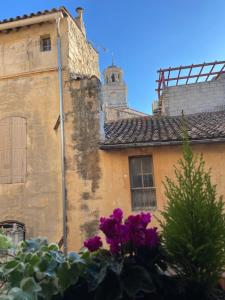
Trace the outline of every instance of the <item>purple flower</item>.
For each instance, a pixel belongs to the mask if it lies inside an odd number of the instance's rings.
[[[121,223],[123,218],[123,212],[120,208],[116,208],[116,210],[115,208],[112,215],[110,215],[110,218],[114,218],[117,222]]]
[[[95,236],[91,238],[86,240],[85,242],[84,240],[84,246],[91,252],[97,251],[102,245],[103,245],[100,237],[99,236]]]
[[[156,247],[159,243],[160,241],[159,236],[157,232],[157,228],[155,226],[154,228],[146,229],[146,240],[145,242],[146,246],[152,248],[152,247]]]
[[[133,215],[129,216],[127,220],[126,219],[125,224],[127,227],[129,238],[133,246],[133,247],[137,248],[140,247],[145,246],[146,242],[146,236],[145,238],[146,232],[146,228],[149,223],[150,223],[151,219],[151,215],[148,213],[140,213],[142,214]]]
[[[149,213],[143,213],[143,211],[140,215],[140,221],[146,229],[147,225],[151,222],[151,214]]]
[[[109,217],[111,218],[106,218],[102,217],[101,219],[100,217],[100,225],[99,227],[102,232],[107,236],[105,237],[112,238],[115,236],[116,232],[116,226],[118,223],[116,219]]]

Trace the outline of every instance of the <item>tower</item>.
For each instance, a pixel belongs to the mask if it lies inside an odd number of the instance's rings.
[[[108,107],[108,108],[112,107],[117,108],[124,108],[128,107],[127,100],[127,87],[123,79],[123,73],[122,69],[112,64],[112,65],[106,68],[103,73],[104,77],[104,82],[102,88],[102,98],[103,106],[104,108]]]

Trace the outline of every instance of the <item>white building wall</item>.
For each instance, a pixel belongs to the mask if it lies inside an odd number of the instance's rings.
[[[196,113],[209,111],[220,110],[225,109],[225,77],[217,80],[213,80],[208,82],[203,82],[185,85],[176,86],[170,87],[165,89],[161,97],[162,105],[162,115],[169,115],[173,116],[182,114],[182,110],[186,114],[192,114]]]

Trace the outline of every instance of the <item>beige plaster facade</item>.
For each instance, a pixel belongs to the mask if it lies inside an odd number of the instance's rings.
[[[98,54],[86,39],[85,36],[71,16],[66,10],[62,9],[57,12],[44,13],[40,16],[33,16],[24,20],[16,21],[16,31],[13,21],[0,25],[0,119],[15,116],[25,118],[26,122],[26,179],[24,183],[8,184],[0,184],[0,221],[14,220],[26,224],[26,237],[44,236],[57,243],[62,237],[61,165],[60,160],[60,132],[56,127],[59,114],[59,95],[57,33],[56,14],[61,14],[60,29],[62,52],[63,83],[65,102],[66,131],[70,124],[69,106],[71,102],[66,87],[66,81],[70,87],[71,74],[84,77],[99,77]],[[44,52],[40,51],[40,38],[47,35],[51,38],[51,50]],[[66,141],[66,154],[70,152],[69,137]],[[68,201],[70,204],[70,190],[68,187]],[[72,181],[69,174],[67,174],[67,182]]]

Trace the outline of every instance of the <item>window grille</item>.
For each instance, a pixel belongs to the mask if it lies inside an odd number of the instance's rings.
[[[156,207],[156,190],[154,184],[153,170],[152,163],[152,156],[141,156],[139,157],[132,157],[129,159],[130,171],[130,182],[131,188],[132,206],[132,210],[147,210]]]
[[[51,41],[50,36],[44,36],[40,38],[40,49],[42,52],[51,51]]]

